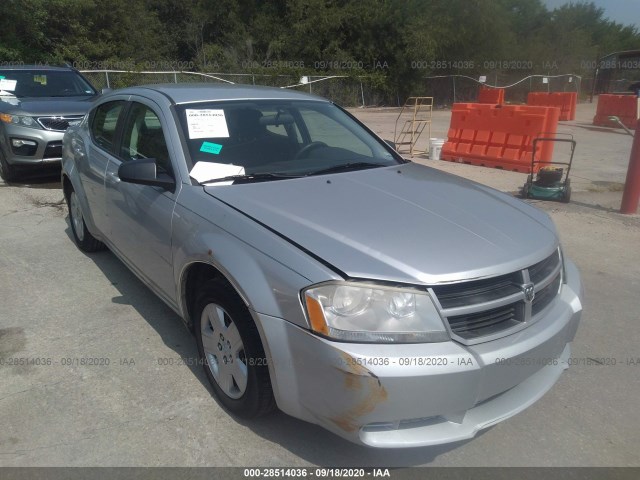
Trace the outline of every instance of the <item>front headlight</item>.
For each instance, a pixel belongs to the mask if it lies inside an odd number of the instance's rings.
[[[448,341],[449,337],[436,308],[427,292],[408,288],[396,288],[364,283],[341,282],[324,284],[308,288],[302,292],[303,301],[312,330],[321,335],[344,341],[390,343],[419,343]]]
[[[39,124],[31,117],[27,116],[22,116],[6,114],[2,113],[4,114],[0,114],[0,121],[8,124],[12,124],[34,128],[40,128]]]

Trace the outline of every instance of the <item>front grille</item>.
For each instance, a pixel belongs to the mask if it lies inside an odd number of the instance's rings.
[[[55,141],[53,142],[49,142],[46,147],[43,155],[43,159],[47,159],[60,158],[62,157],[62,141]]]
[[[520,288],[517,285],[521,283],[521,276],[518,271],[517,273],[481,280],[448,285],[437,286],[433,289],[436,294],[441,306],[446,309],[488,302],[513,294],[520,292]]]
[[[442,316],[446,318],[454,338],[466,343],[476,343],[486,337],[494,338],[505,332],[513,331],[517,327],[521,328],[530,322],[535,321],[534,317],[553,302],[557,295],[562,277],[561,272],[561,261],[558,249],[552,255],[526,269],[491,278],[453,284],[434,286],[431,291],[438,301]],[[531,283],[535,292],[533,299],[524,292],[531,289]]]
[[[82,114],[64,117],[60,116],[46,117],[40,117],[37,119],[41,126],[47,130],[60,131],[66,131],[68,127],[72,124],[77,122],[83,118]]]
[[[542,281],[550,275],[557,267],[560,261],[558,250],[556,252],[544,260],[532,266],[528,269],[530,281],[534,283],[538,283]]]
[[[548,285],[536,293],[535,297],[532,303],[532,316],[535,316],[551,303],[557,294],[559,290],[561,280],[561,276],[559,271],[556,276],[552,282]]]
[[[448,319],[452,332],[464,338],[476,338],[492,334],[515,326],[524,321],[524,302],[515,302],[506,306],[471,314],[455,316],[448,317]]]

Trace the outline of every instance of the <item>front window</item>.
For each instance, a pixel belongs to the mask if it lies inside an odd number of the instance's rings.
[[[245,175],[263,175],[300,176],[334,172],[355,169],[396,165],[403,162],[401,158],[339,108],[331,103],[314,101],[301,101],[265,100],[261,101],[235,101],[204,103],[179,106],[179,114],[193,165],[201,162],[238,166]]]
[[[168,173],[172,171],[166,142],[159,117],[152,109],[140,103],[133,102],[123,126],[123,132],[120,158],[124,161],[147,158],[152,158],[156,160],[156,164],[160,172],[164,173]]]
[[[39,97],[65,97],[92,96],[96,94],[95,89],[80,75],[76,71],[66,70],[0,70],[0,80],[3,86],[2,91],[6,94],[12,94],[19,98],[26,97],[38,98]]]

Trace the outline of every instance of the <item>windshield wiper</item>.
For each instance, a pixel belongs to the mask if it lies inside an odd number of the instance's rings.
[[[311,172],[305,175],[310,176],[341,172],[346,171],[350,171],[366,169],[387,166],[382,164],[367,162],[350,162],[352,163],[341,164]]]
[[[253,174],[233,175],[199,182],[200,185],[230,181],[241,181],[238,183],[247,183],[255,181],[280,179],[297,178],[301,175],[295,175],[275,173],[255,173]]]

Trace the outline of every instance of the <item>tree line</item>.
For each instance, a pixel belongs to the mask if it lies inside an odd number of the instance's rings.
[[[256,73],[304,75],[318,72],[352,76],[366,76],[382,87],[397,90],[400,84],[406,90],[426,75],[462,74],[471,76],[494,71],[521,71],[523,75],[534,74],[582,73],[592,70],[597,58],[611,52],[640,48],[640,33],[635,26],[617,23],[606,18],[603,10],[589,2],[579,1],[551,10],[540,0],[139,0],[3,0],[0,7],[0,63],[25,62],[68,63],[86,68],[193,70],[203,72]]]

